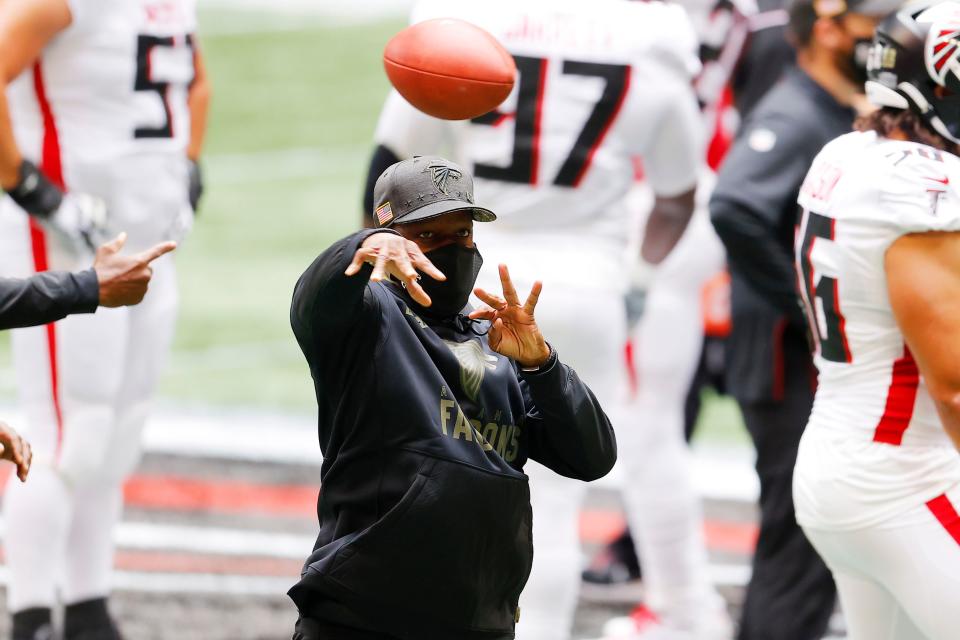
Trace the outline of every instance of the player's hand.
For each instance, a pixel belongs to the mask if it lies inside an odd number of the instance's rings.
[[[628,288],[624,296],[624,302],[627,326],[629,331],[633,330],[639,323],[644,313],[647,301],[648,293],[654,277],[656,267],[639,257],[629,273]]]
[[[387,278],[388,274],[399,280],[417,303],[428,308],[433,302],[419,284],[419,271],[438,281],[445,281],[446,277],[424,254],[416,243],[393,233],[375,233],[366,238],[355,254],[351,263],[345,271],[345,275],[352,276],[358,273],[365,262],[373,265],[370,281],[379,282]]]
[[[32,451],[29,443],[20,436],[17,432],[4,422],[0,421],[0,459],[8,460],[17,466],[17,475],[21,482],[26,480],[32,461]]]
[[[66,193],[58,207],[46,218],[41,218],[42,223],[54,233],[58,235],[78,253],[94,252],[98,246],[109,239],[107,228],[107,210],[104,201],[92,195],[79,193]]]
[[[526,301],[521,305],[506,265],[500,264],[499,271],[503,293],[502,297],[487,292],[479,287],[474,290],[475,295],[487,305],[470,313],[469,318],[489,320],[491,324],[488,339],[491,349],[515,361],[524,368],[540,367],[549,359],[550,351],[535,321],[534,312],[542,287],[542,282],[535,282]]]
[[[177,246],[175,242],[166,242],[158,244],[138,254],[127,256],[118,255],[126,241],[126,233],[121,233],[115,239],[97,249],[95,262],[93,266],[97,274],[100,288],[100,305],[106,307],[114,307],[134,305],[142,301],[147,291],[149,282],[153,273],[150,263],[161,256],[174,250]]]

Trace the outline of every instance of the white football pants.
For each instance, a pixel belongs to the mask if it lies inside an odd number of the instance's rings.
[[[684,410],[686,397],[700,357],[703,335],[702,293],[705,282],[723,267],[724,251],[703,211],[695,216],[679,244],[663,264],[650,291],[645,314],[632,337],[638,382],[637,393],[625,402],[617,428],[619,463],[623,473],[622,493],[628,521],[643,571],[645,603],[670,628],[694,631],[716,620],[715,614],[725,604],[709,581],[701,502],[692,481],[691,454],[684,437]]]
[[[153,262],[154,275],[144,301],[136,307],[97,310],[96,314],[71,316],[53,325],[13,331],[13,347],[20,401],[28,422],[16,426],[35,448],[34,466],[27,483],[10,482],[4,499],[5,545],[11,576],[7,600],[10,611],[55,604],[58,590],[65,604],[108,595],[113,556],[113,528],[122,510],[121,482],[136,466],[140,453],[140,436],[150,409],[151,399],[172,341],[177,305],[176,275],[172,255]],[[33,272],[36,247],[30,242],[26,216],[6,200],[0,211],[0,274],[23,277]],[[51,270],[89,269],[91,256],[78,257],[57,244],[56,239],[46,233],[47,259]]]
[[[804,528],[805,534],[829,567],[836,582],[850,640],[953,640],[960,632],[960,521],[956,514],[960,507],[960,486],[946,493],[938,502],[950,501],[950,508],[944,509],[939,520],[928,506],[921,505],[903,518],[908,524],[849,531],[832,531]]]

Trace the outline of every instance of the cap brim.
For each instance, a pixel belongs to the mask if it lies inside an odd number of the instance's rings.
[[[474,205],[466,201],[450,200],[445,200],[432,203],[416,209],[396,219],[391,223],[396,225],[421,221],[447,214],[462,211],[471,211],[473,220],[477,222],[492,222],[498,217],[488,209]]]

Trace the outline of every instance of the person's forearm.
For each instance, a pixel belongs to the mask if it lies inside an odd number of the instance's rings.
[[[931,389],[931,394],[934,398],[934,402],[941,420],[944,430],[953,442],[956,449],[960,452],[960,389],[954,391]]]
[[[686,229],[692,217],[695,206],[695,188],[687,192],[673,197],[656,197],[654,205],[647,220],[641,248],[641,257],[645,262],[655,265],[660,264],[670,253],[679,241]]]
[[[0,330],[41,325],[57,321],[71,314],[82,313],[91,313],[96,310],[99,302],[99,288],[96,272],[92,269],[76,273],[54,272],[45,272],[26,279],[0,279]]]
[[[528,435],[531,440],[531,457],[562,475],[586,481],[595,480],[607,474],[616,462],[616,440],[611,423],[594,395],[573,370],[557,359],[541,373],[520,373],[536,409],[536,417],[532,419]]]
[[[195,77],[190,85],[190,92],[187,96],[187,106],[190,110],[190,141],[187,145],[187,157],[196,162],[200,160],[200,155],[203,151],[203,142],[207,132],[207,114],[210,109],[210,100],[212,92],[205,62],[198,48],[194,56]],[[194,46],[199,47],[195,40]]]
[[[208,114],[212,91],[206,69],[204,59],[197,48],[195,55],[195,77],[190,86],[187,101],[190,114],[190,137],[187,149],[187,155],[190,160],[197,162],[201,156],[207,128]],[[194,47],[200,46],[195,42]]]
[[[22,73],[35,64],[46,44],[71,24],[73,18],[67,0],[33,0],[29,2],[0,2],[0,186],[7,191],[17,187],[22,156],[15,139],[6,93],[8,86]]]
[[[23,158],[15,139],[12,124],[9,113],[9,105],[6,96],[7,82],[0,79],[0,185],[5,191],[9,191],[16,187],[19,181],[19,169]]]

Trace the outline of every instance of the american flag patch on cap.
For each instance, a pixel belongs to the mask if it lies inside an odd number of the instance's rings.
[[[394,217],[390,203],[388,201],[376,208],[375,212],[375,216],[380,226],[388,224]]]

